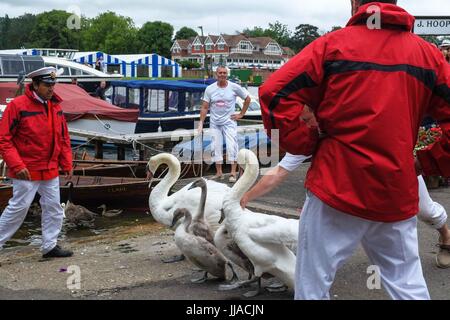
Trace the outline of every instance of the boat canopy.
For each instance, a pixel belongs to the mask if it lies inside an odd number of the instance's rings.
[[[91,96],[81,88],[75,85],[58,83],[55,87],[55,93],[63,99],[61,106],[67,121],[73,121],[81,118],[87,115],[101,116],[120,121],[137,122],[139,110],[135,109],[124,109],[113,105],[103,100]],[[14,83],[0,83],[0,105],[7,101],[5,99],[14,98],[18,85]]]
[[[160,90],[176,91],[197,92],[203,92],[207,88],[206,84],[199,83],[195,83],[183,81],[157,80],[129,80],[125,81],[112,81],[111,84],[114,87],[118,87],[133,88],[135,89],[140,88]]]

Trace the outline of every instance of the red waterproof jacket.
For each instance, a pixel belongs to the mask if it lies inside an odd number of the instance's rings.
[[[270,78],[260,89],[260,99],[265,127],[269,130],[279,129],[281,147],[290,153],[309,155],[314,153],[314,160],[307,176],[306,187],[326,204],[340,211],[373,221],[392,222],[408,219],[418,213],[418,184],[414,166],[413,150],[417,140],[418,129],[424,115],[428,114],[439,122],[444,132],[443,139],[426,150],[419,152],[418,156],[425,173],[450,176],[450,67],[439,50],[411,32],[415,18],[396,5],[372,2],[380,8],[382,29],[368,29],[367,20],[373,14],[367,12],[369,5],[362,6],[344,29],[330,33],[318,39],[291,60]],[[304,104],[312,107],[321,128],[328,136],[318,141],[317,130],[306,128],[299,119]]]
[[[70,171],[72,168],[72,154],[69,135],[66,122],[60,105],[61,99],[56,95],[53,96],[49,110],[52,112],[52,126],[50,126],[45,106],[34,97],[29,84],[26,88],[25,95],[15,98],[7,107],[0,122],[0,153],[12,174],[14,175],[25,168],[31,171],[53,170],[60,168],[64,171]]]

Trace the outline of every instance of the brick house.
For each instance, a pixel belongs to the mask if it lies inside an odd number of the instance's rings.
[[[180,40],[175,40],[171,49],[172,59],[177,62],[186,60],[199,62],[202,66],[205,56],[212,61],[214,66],[225,64],[230,68],[253,68],[274,70],[278,69],[288,61],[294,54],[291,49],[281,47],[276,41],[269,37],[258,37],[252,38],[241,34],[239,35],[211,35],[202,37],[198,36],[193,38]]]

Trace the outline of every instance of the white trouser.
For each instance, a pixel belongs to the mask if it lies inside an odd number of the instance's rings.
[[[230,119],[230,120],[223,125],[217,125],[213,123],[210,123],[211,134],[213,141],[212,140],[213,162],[223,162],[223,138],[225,137],[226,146],[227,154],[227,160],[231,162],[237,162],[238,148],[237,122]]]
[[[355,251],[360,243],[361,243],[372,264],[380,267],[382,284],[388,293],[393,299],[416,300],[426,300],[431,299],[424,279],[418,250],[417,223],[416,217],[401,222],[391,223],[381,223],[358,218],[338,211],[328,206],[310,192],[308,201],[300,217],[298,250],[297,254],[295,298],[299,300],[315,300],[330,299],[329,291],[338,269]]]
[[[57,239],[62,227],[64,213],[60,203],[59,177],[52,180],[46,181],[35,181],[13,180],[13,196],[9,201],[8,205],[5,209],[0,217],[0,248],[15,234],[22,224],[28,212],[30,206],[37,192],[41,195],[40,202],[42,210],[42,247],[41,249],[44,254],[52,250],[57,245]]]
[[[428,191],[424,180],[422,176],[418,176],[419,188],[419,211],[418,218],[423,222],[436,229],[441,229],[446,223],[447,219],[447,215],[446,211],[443,206],[438,203],[433,201],[430,196]]]

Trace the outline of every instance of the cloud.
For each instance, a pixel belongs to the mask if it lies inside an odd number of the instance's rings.
[[[350,15],[350,0],[326,0],[304,1],[254,0],[191,0],[187,1],[173,0],[128,0],[125,7],[123,1],[113,0],[77,0],[66,2],[51,0],[41,0],[34,5],[33,2],[22,0],[2,0],[0,4],[0,11],[5,13],[12,17],[27,13],[37,13],[54,9],[67,10],[74,6],[79,7],[82,14],[88,17],[93,17],[104,11],[112,11],[124,16],[132,17],[138,27],[146,22],[159,20],[171,23],[177,29],[186,26],[196,29],[198,25],[202,25],[206,34],[231,33],[248,27],[251,28],[255,26],[266,27],[277,20],[288,25],[292,31],[298,25],[304,23],[313,24],[325,31],[336,25],[344,26]],[[399,5],[404,7],[414,15],[450,15],[450,2],[446,0],[400,0]]]

